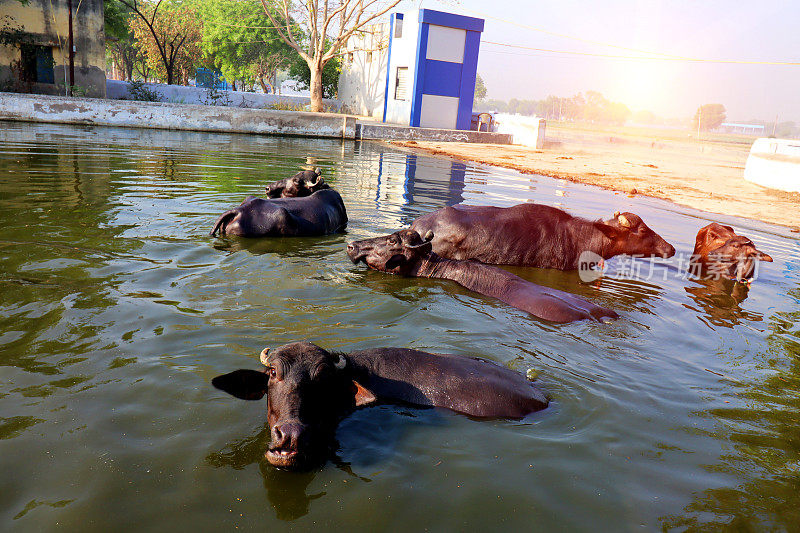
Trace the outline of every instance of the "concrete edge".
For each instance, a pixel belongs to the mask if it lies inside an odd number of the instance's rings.
[[[348,115],[259,109],[250,109],[192,104],[157,102],[124,101],[89,98],[77,98],[0,92],[0,120],[110,126],[211,132],[265,134],[346,139],[355,139],[356,117]]]
[[[426,128],[419,128],[382,124],[368,124],[358,123],[355,138],[367,140],[385,140],[455,142],[498,144],[512,144],[514,138],[511,134],[465,130],[457,130]]]

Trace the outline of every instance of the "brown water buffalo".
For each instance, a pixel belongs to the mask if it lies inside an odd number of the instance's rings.
[[[724,278],[742,282],[750,282],[753,278],[758,260],[769,262],[773,261],[772,257],[758,250],[750,239],[736,234],[732,227],[716,223],[712,223],[700,229],[697,235],[690,268],[690,272],[698,277],[710,279]]]
[[[561,323],[585,319],[618,318],[617,313],[571,294],[531,283],[498,267],[487,265],[474,261],[443,259],[431,250],[434,234],[429,231],[423,240],[415,230],[406,229],[381,237],[352,242],[347,245],[348,256],[355,263],[362,261],[375,270],[406,276],[448,279],[476,292],[496,298],[514,307],[546,320]]]
[[[344,204],[339,193],[332,189],[324,189],[304,197],[293,197],[269,199],[263,199],[250,196],[238,207],[227,211],[218,218],[210,235],[214,237],[218,231],[222,236],[227,234],[248,237],[279,236],[306,236],[331,234],[343,230],[347,223],[347,216]]]
[[[261,351],[261,360],[267,369],[260,371],[241,369],[212,379],[214,386],[241,399],[258,400],[267,395],[267,419],[271,433],[271,442],[265,456],[272,465],[287,468],[301,468],[313,466],[324,460],[334,440],[334,433],[339,421],[357,407],[377,402],[392,403],[399,402],[421,406],[441,407],[476,417],[493,418],[521,418],[548,405],[548,400],[543,393],[518,373],[486,360],[452,355],[434,354],[404,348],[378,348],[346,353],[333,353],[307,342],[299,342]]]
[[[321,175],[319,169],[301,171],[291,177],[276,181],[266,187],[266,197],[271,198],[302,197],[310,195],[317,191],[330,188]]]
[[[613,219],[593,221],[573,216],[559,209],[544,205],[526,203],[507,208],[459,205],[438,210],[416,219],[410,228],[423,235],[428,231],[434,231],[433,251],[442,257],[453,259],[470,259],[490,264],[502,264],[571,270],[579,268],[579,256],[586,251],[593,252],[605,259],[621,254],[670,257],[675,253],[675,248],[654,232],[634,213],[615,213]]]

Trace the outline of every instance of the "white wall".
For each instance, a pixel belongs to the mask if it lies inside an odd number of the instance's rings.
[[[310,104],[310,99],[306,96],[298,96],[278,95],[232,91],[217,91],[218,98],[214,101],[210,90],[189,86],[146,83],[144,86],[160,95],[161,102],[228,106],[257,109],[267,109],[278,103],[301,107]],[[131,99],[129,92],[129,82],[107,79],[106,84],[107,99]],[[325,106],[337,110],[341,108],[341,103],[336,100],[324,99]]]
[[[358,33],[348,42],[347,47],[348,52],[342,56],[342,71],[338,83],[339,99],[350,112],[362,115],[370,116],[380,119],[383,115],[384,98],[386,82],[386,71],[388,55],[389,31],[389,22],[373,25],[366,30],[370,33]]]
[[[393,39],[389,69],[389,84],[386,123],[405,125],[410,125],[411,101],[413,97],[413,82],[415,75],[416,52],[420,26],[418,9],[412,11],[404,12],[403,31],[402,37]],[[396,67],[408,67],[407,73],[409,82],[407,94],[408,99],[403,101],[394,99],[396,86]]]
[[[765,187],[784,191],[800,193],[800,141],[796,140],[765,138],[759,138],[753,144],[745,166],[744,179]]]

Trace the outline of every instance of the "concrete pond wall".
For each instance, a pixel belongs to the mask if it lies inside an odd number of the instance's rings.
[[[86,98],[73,98],[0,92],[0,120],[131,127],[237,133],[290,135],[298,136],[354,139],[356,117],[339,114],[273,110],[267,109],[245,109],[234,107]]]

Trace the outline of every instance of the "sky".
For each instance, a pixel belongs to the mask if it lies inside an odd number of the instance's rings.
[[[747,2],[735,0],[606,0],[602,2],[565,0],[405,0],[398,9],[429,8],[483,18],[485,22],[477,70],[487,86],[489,99],[543,99],[549,95],[564,96],[595,90],[611,100],[624,103],[634,111],[647,110],[666,118],[688,118],[704,103],[722,103],[726,108],[729,121],[745,122],[752,119],[800,122],[800,65],[727,64],[614,58],[535,51],[490,44],[485,41],[542,49],[620,56],[642,56],[639,50],[663,55],[703,59],[800,63],[800,2],[795,0]]]

